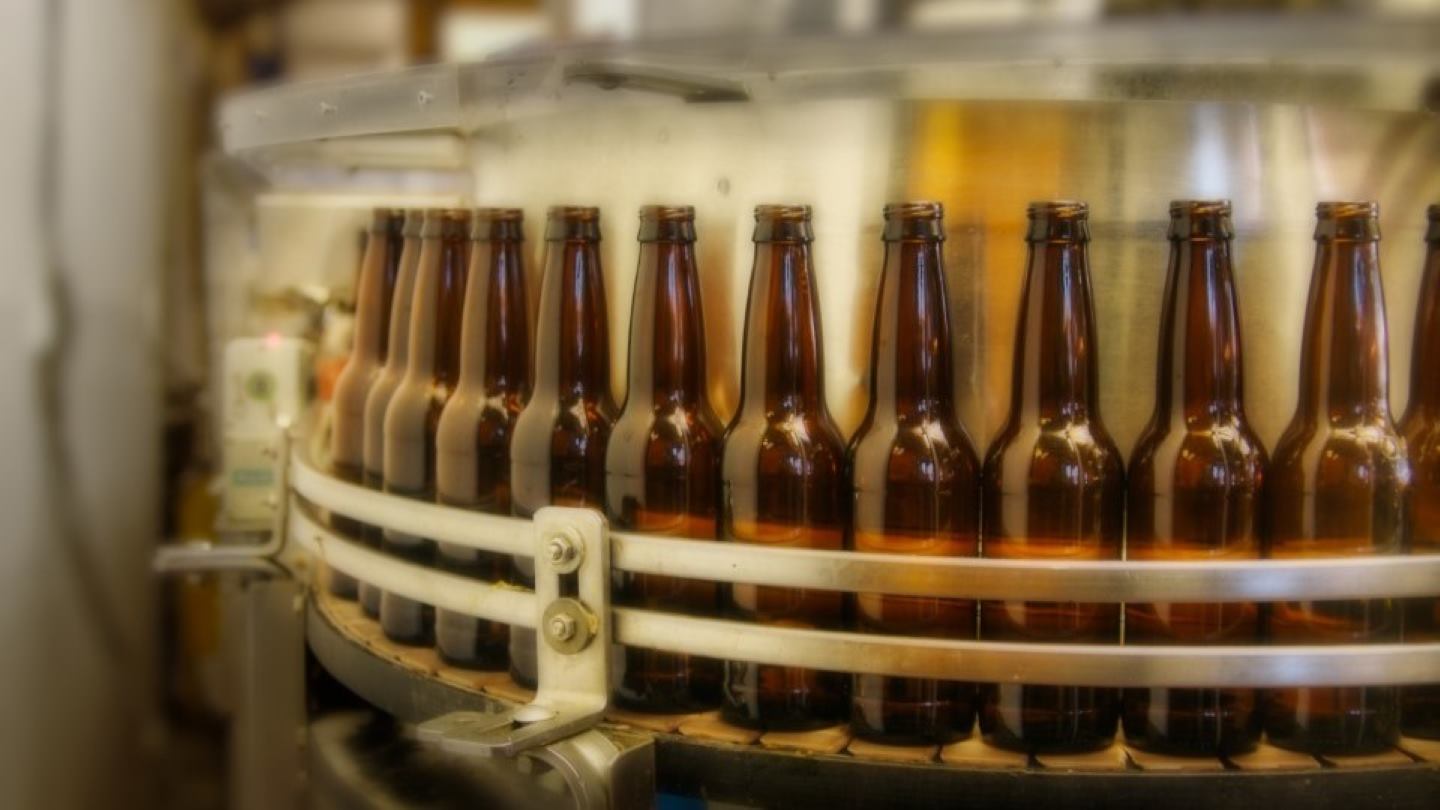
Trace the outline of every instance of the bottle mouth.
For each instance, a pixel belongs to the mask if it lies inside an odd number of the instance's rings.
[[[1378,217],[1380,212],[1378,202],[1368,201],[1325,201],[1317,204],[1316,209],[1317,224],[1315,234],[1317,240],[1339,239],[1344,240],[1378,240],[1380,236]]]
[[[943,241],[945,237],[943,222],[943,204],[932,201],[905,201],[886,204],[883,210],[885,222],[882,239],[887,242],[912,240],[931,241]]]
[[[762,204],[755,207],[754,214],[757,222],[764,220],[797,221],[810,221],[812,213],[810,205],[788,204]]]
[[[402,230],[402,234],[407,237],[417,237],[421,235],[422,228],[426,217],[426,212],[422,209],[410,209],[405,212],[404,222]]]
[[[494,240],[517,241],[523,240],[523,210],[518,208],[500,207],[483,207],[475,210],[470,237],[473,241],[489,241]]]
[[[597,207],[587,206],[562,205],[549,208],[547,214],[546,241],[587,240],[599,241],[600,237],[599,223],[601,210]]]
[[[472,221],[472,212],[467,209],[446,209],[441,212],[440,219],[440,234],[445,240],[462,239],[467,239],[470,233]]]
[[[1026,240],[1032,242],[1060,241],[1065,242],[1087,242],[1089,238],[1088,220],[1089,208],[1085,201],[1032,201],[1027,207],[1028,226]]]
[[[1212,200],[1173,200],[1170,204],[1170,224],[1168,233],[1169,239],[1176,240],[1190,238],[1219,238],[1228,239],[1233,237],[1233,226],[1231,220],[1232,205],[1230,201],[1225,199]]]
[[[755,226],[752,242],[809,242],[813,240],[810,206],[791,204],[764,204],[755,206]]]
[[[1426,241],[1432,243],[1440,242],[1440,203],[1432,204],[1427,207],[1427,218],[1428,226],[1426,236]]]
[[[370,230],[375,233],[401,233],[404,223],[405,211],[397,208],[376,207],[372,211],[372,218]]]
[[[641,207],[639,211],[640,225],[638,237],[639,242],[695,242],[694,207],[686,205],[647,205]]]
[[[1033,201],[1027,205],[1027,216],[1032,219],[1040,218],[1062,220],[1082,220],[1088,217],[1089,210],[1088,203],[1082,201],[1062,200],[1055,201]]]

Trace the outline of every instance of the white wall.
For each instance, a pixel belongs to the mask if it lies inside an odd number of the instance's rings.
[[[0,807],[146,806],[147,754],[155,749],[153,584],[147,562],[157,533],[161,399],[159,295],[169,162],[182,157],[175,148],[179,5],[163,0],[2,0],[0,9],[0,224],[0,442],[0,650]],[[49,410],[42,403],[44,370],[54,370],[63,410]],[[47,267],[57,268],[59,296],[48,295]],[[46,100],[57,106],[53,128],[42,121]],[[47,212],[41,189],[48,189],[55,205]],[[47,171],[46,148],[54,149],[53,172]],[[47,15],[55,15],[55,36],[47,32]],[[53,213],[55,229],[41,227]]]

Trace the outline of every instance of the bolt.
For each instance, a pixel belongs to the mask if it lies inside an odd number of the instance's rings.
[[[574,617],[564,614],[558,614],[550,618],[547,628],[549,634],[554,640],[562,642],[567,641],[575,636],[577,629],[577,624]]]
[[[577,555],[577,550],[573,541],[563,534],[558,534],[549,538],[546,545],[546,556],[553,566],[562,567],[575,559]]]

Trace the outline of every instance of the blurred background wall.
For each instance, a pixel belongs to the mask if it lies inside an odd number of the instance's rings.
[[[146,570],[157,533],[161,449],[163,269],[168,259],[166,234],[175,201],[171,179],[182,155],[174,149],[184,130],[176,83],[186,61],[179,3],[120,0],[6,0],[0,15],[0,96],[7,104],[0,122],[0,233],[5,250],[0,313],[0,444],[5,456],[0,478],[0,643],[4,659],[0,672],[0,807],[143,806],[156,740],[153,584]]]

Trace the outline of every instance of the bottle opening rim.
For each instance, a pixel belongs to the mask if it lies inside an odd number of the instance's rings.
[[[654,204],[641,206],[639,210],[639,216],[642,221],[659,222],[680,222],[693,221],[695,214],[694,206],[687,205],[668,205]]]
[[[1227,199],[1177,199],[1170,202],[1170,215],[1174,217],[1225,216],[1230,216],[1232,212],[1232,202]]]
[[[547,212],[547,218],[553,221],[586,222],[598,221],[600,217],[600,208],[592,206],[560,205],[550,207]]]
[[[754,212],[756,220],[772,220],[809,221],[812,213],[810,205],[792,204],[763,204],[755,206]]]
[[[523,209],[511,207],[480,207],[475,210],[474,215],[475,220],[479,222],[523,222]]]
[[[883,209],[883,216],[887,219],[942,219],[944,214],[943,204],[936,201],[900,201],[886,204]]]
[[[1088,217],[1089,209],[1088,203],[1083,201],[1061,200],[1053,201],[1033,201],[1027,205],[1027,215],[1031,218],[1070,219],[1082,219]]]
[[[1379,217],[1379,203],[1372,201],[1322,201],[1316,205],[1316,214],[1318,218],[1339,220],[1346,219],[1366,219]]]

